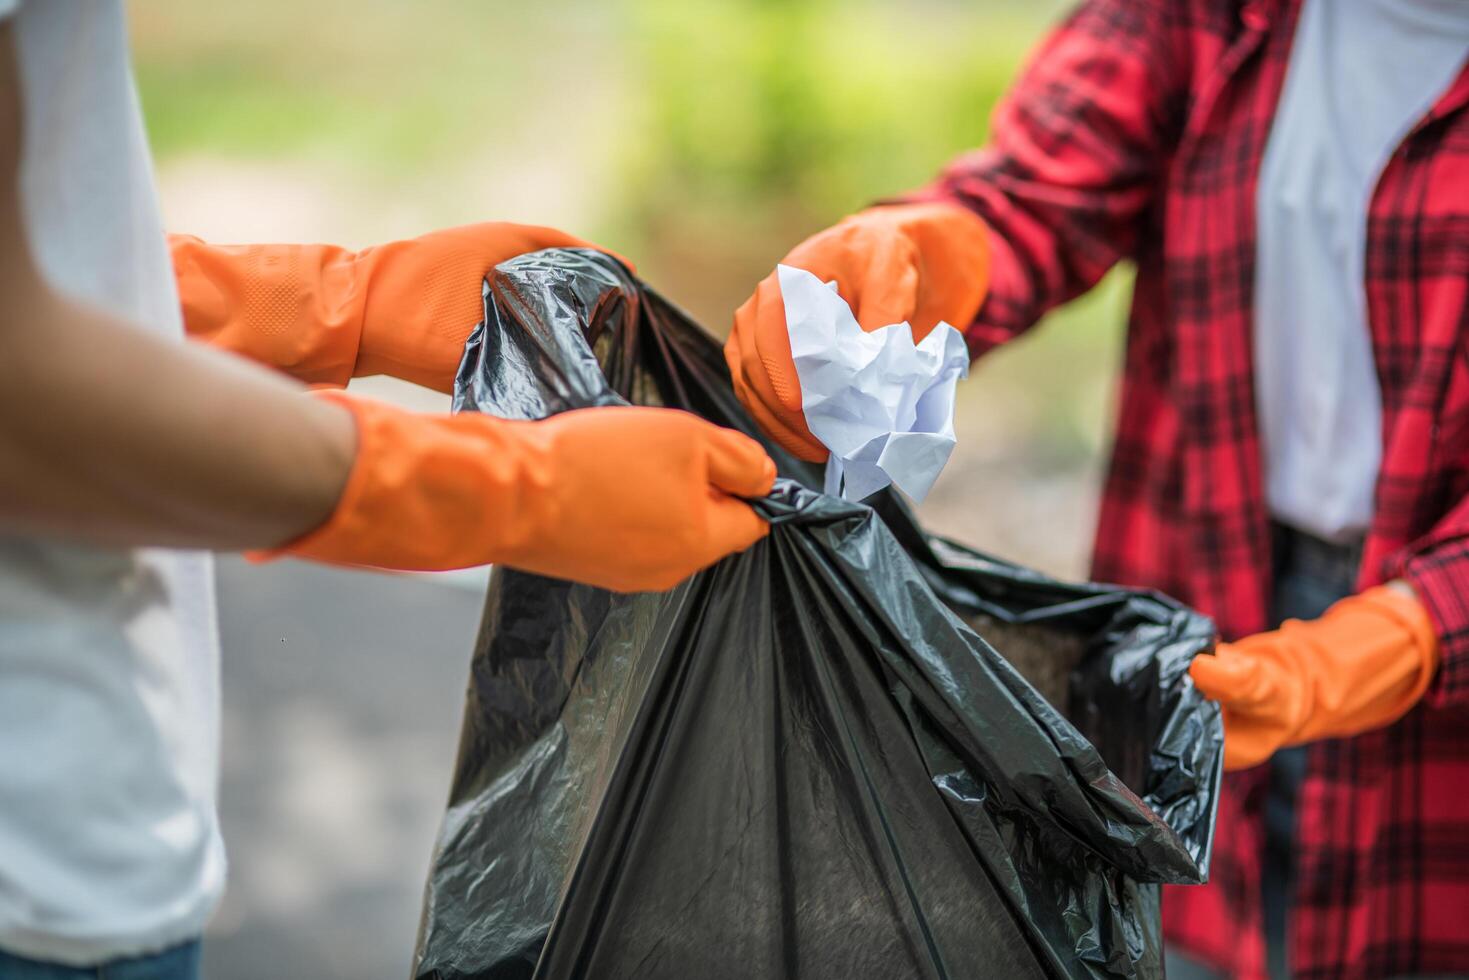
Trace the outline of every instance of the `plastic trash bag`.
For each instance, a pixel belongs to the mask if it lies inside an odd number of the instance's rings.
[[[431,978],[925,978],[1162,976],[1158,883],[1204,880],[1223,754],[1219,712],[1194,690],[1185,669],[1214,636],[1211,622],[1161,596],[1096,585],[1068,585],[924,534],[899,499],[881,494],[869,506],[811,492],[821,473],[773,448],[784,478],[758,508],[774,525],[768,539],[663,594],[622,595],[500,568],[493,572],[474,656],[453,788],[428,880],[414,974]],[[455,408],[532,419],[583,406],[631,402],[675,406],[756,435],[732,393],[718,343],[611,259],[590,251],[553,249],[498,266],[484,286],[485,321],[470,339],[458,379]],[[1008,645],[1049,690],[1054,707],[1001,656]]]

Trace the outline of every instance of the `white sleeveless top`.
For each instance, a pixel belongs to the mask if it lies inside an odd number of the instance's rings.
[[[198,935],[222,891],[225,864],[215,811],[219,733],[218,654],[211,558],[205,553],[152,550],[127,551],[65,545],[38,537],[0,536],[0,948],[23,956],[80,965],[159,949]],[[25,119],[20,189],[26,237],[41,271],[58,290],[118,314],[147,330],[182,338],[182,327],[129,60],[122,7],[118,0],[0,0],[0,19],[9,19],[17,51]]]

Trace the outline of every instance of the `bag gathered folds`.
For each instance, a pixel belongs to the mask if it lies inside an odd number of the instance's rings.
[[[773,525],[769,537],[663,593],[621,594],[496,567],[472,659],[457,765],[427,884],[413,975],[424,980],[662,980],[1162,977],[1160,885],[1205,880],[1224,750],[1219,710],[1192,685],[1187,666],[1215,637],[1210,620],[1158,594],[1098,584],[1068,584],[925,533],[902,500],[887,490],[861,504],[818,493],[823,474],[764,439],[735,398],[719,343],[610,256],[589,249],[547,249],[497,266],[482,285],[484,320],[470,337],[454,390],[454,409],[531,420],[578,408],[631,403],[679,408],[763,440],[782,473],[772,494],[754,506]]]

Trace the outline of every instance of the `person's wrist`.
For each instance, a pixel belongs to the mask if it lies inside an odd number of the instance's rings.
[[[371,438],[367,425],[360,416],[355,401],[338,390],[319,389],[311,392],[303,400],[302,424],[315,427],[322,435],[320,456],[308,463],[317,475],[308,480],[312,495],[299,508],[302,517],[294,527],[283,531],[280,541],[273,546],[246,552],[246,558],[256,562],[267,561],[287,555],[335,533],[335,526],[352,518],[369,476],[365,470],[370,451],[366,443]]]

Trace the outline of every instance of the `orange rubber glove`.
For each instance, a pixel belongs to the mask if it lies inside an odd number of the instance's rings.
[[[408,570],[442,570],[492,563],[622,591],[665,590],[730,553],[743,550],[768,533],[768,526],[743,499],[767,495],[775,477],[775,466],[758,442],[678,410],[634,407],[608,407],[567,412],[542,421],[509,421],[472,413],[449,416],[416,414],[337,391],[314,391],[352,410],[359,435],[356,459],[334,513],[320,528],[257,559],[290,555],[337,564]]]
[[[1403,716],[1423,696],[1438,665],[1438,647],[1434,627],[1425,609],[1406,585],[1388,584],[1342,599],[1316,621],[1287,620],[1280,629],[1218,646],[1214,654],[1195,657],[1189,673],[1203,694],[1222,703],[1225,733],[1225,769],[1249,768],[1265,761],[1278,749],[1326,738],[1350,736],[1385,726]]]
[[[554,247],[592,247],[587,242],[550,228],[506,223],[485,223],[463,226],[355,252],[327,245],[211,245],[191,236],[170,236],[170,245],[187,333],[192,337],[237,353],[311,383],[344,386],[351,377],[385,374],[445,392],[451,391],[466,337],[481,318],[481,280],[495,265],[524,253]]]
[[[800,243],[780,263],[812,272],[825,282],[837,281],[839,294],[849,303],[861,327],[868,331],[907,320],[918,342],[942,321],[964,331],[977,315],[988,288],[989,249],[988,228],[979,217],[963,207],[942,202],[878,206],[854,215]],[[733,330],[724,350],[738,397],[769,436],[798,457],[818,463],[827,458],[827,449],[811,435],[803,414],[800,385],[793,363],[783,301],[776,272],[771,272],[735,314]]]

